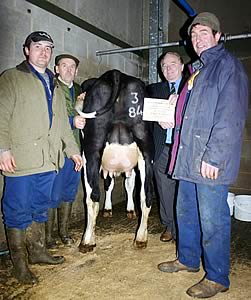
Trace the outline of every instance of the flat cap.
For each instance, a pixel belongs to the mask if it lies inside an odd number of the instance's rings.
[[[74,61],[75,61],[77,68],[80,62],[79,59],[78,59],[74,56],[70,54],[61,54],[55,57],[55,65],[58,65],[60,60],[64,58],[69,58],[73,60]]]
[[[207,12],[201,12],[203,13],[199,13],[194,19],[188,28],[188,36],[189,34],[190,36],[192,27],[196,24],[198,24],[210,27],[211,29],[217,31],[215,32],[220,32],[220,23],[218,19],[213,13]]]

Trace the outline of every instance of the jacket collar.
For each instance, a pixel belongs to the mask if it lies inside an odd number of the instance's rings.
[[[20,64],[16,66],[17,70],[22,71],[20,72],[32,73],[31,71],[28,63],[27,60],[24,60],[24,61],[20,63]],[[52,72],[47,68],[46,70],[52,75],[54,76],[53,72]]]
[[[204,65],[215,62],[221,54],[224,49],[224,47],[223,43],[221,43],[209,49],[202,53],[200,59]]]
[[[33,74],[31,70],[27,61],[25,60],[18,65],[16,67],[17,70],[22,72],[29,73]],[[48,68],[46,69],[49,74],[53,77],[53,85],[56,86],[57,81],[52,71],[51,72]]]

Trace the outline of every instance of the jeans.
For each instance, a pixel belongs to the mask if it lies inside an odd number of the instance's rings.
[[[180,180],[179,185],[177,203],[178,242],[178,258],[181,263],[189,267],[199,268],[201,256],[207,279],[221,284],[226,287],[229,287],[230,249],[231,227],[231,221],[230,212],[227,201],[228,186],[224,185],[219,185],[215,186],[202,184],[198,184]]]

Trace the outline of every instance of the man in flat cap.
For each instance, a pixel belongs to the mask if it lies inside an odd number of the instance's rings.
[[[197,14],[188,30],[195,51],[199,59],[199,67],[193,69],[193,73],[180,95],[176,108],[176,131],[169,170],[179,182],[177,205],[178,243],[178,256],[176,260],[162,263],[158,266],[159,270],[170,273],[179,271],[198,272],[200,267],[200,258],[205,271],[205,275],[202,280],[187,290],[188,295],[195,298],[207,298],[212,297],[218,293],[227,291],[229,287],[231,217],[227,199],[229,185],[236,180],[239,169],[243,131],[248,109],[248,79],[240,62],[219,43],[221,35],[219,19],[213,14],[208,12]]]
[[[59,233],[60,238],[63,244],[70,247],[74,242],[68,231],[68,227],[70,220],[73,201],[74,201],[77,193],[80,180],[80,173],[75,171],[73,161],[65,156],[65,163],[63,167],[56,176],[53,186],[49,212],[48,213],[48,221],[46,225],[46,238],[47,248],[54,248],[57,246],[57,242],[56,238],[53,234],[54,225],[57,211],[57,217]],[[64,101],[66,104],[69,123],[73,131],[76,142],[80,149],[79,129],[83,129],[85,124],[85,119],[77,114],[74,107],[75,107],[76,100],[82,97],[80,85],[75,82],[74,81],[78,71],[79,61],[77,58],[69,54],[62,54],[55,57],[55,68],[56,76],[63,91],[65,97]]]
[[[65,259],[61,256],[51,256],[46,248],[45,237],[45,224],[47,217],[52,188],[56,173],[64,164],[64,153],[75,162],[75,171],[80,171],[82,164],[82,159],[78,148],[69,125],[63,92],[53,74],[47,67],[51,59],[54,42],[48,33],[41,31],[31,32],[24,42],[23,49],[26,59],[16,67],[6,71],[0,76],[0,169],[5,177],[5,183],[3,199],[3,213],[10,253],[15,277],[22,283],[36,283],[39,279],[29,270],[28,261],[33,264],[37,263],[52,264],[61,264]]]

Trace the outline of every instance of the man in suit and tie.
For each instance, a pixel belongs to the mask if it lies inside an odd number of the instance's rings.
[[[171,124],[164,122],[154,122],[153,127],[153,132],[155,149],[154,160],[154,174],[160,202],[160,214],[161,222],[165,228],[160,237],[161,242],[168,242],[176,239],[176,231],[174,219],[174,202],[176,186],[176,180],[172,179],[167,173],[172,140],[172,128],[169,128]],[[185,81],[185,76],[182,75],[184,67],[183,61],[179,54],[175,52],[167,52],[159,58],[161,72],[164,78],[164,81],[147,86],[147,92],[149,97],[155,98],[168,99],[171,94],[179,94],[179,93],[183,86]]]

